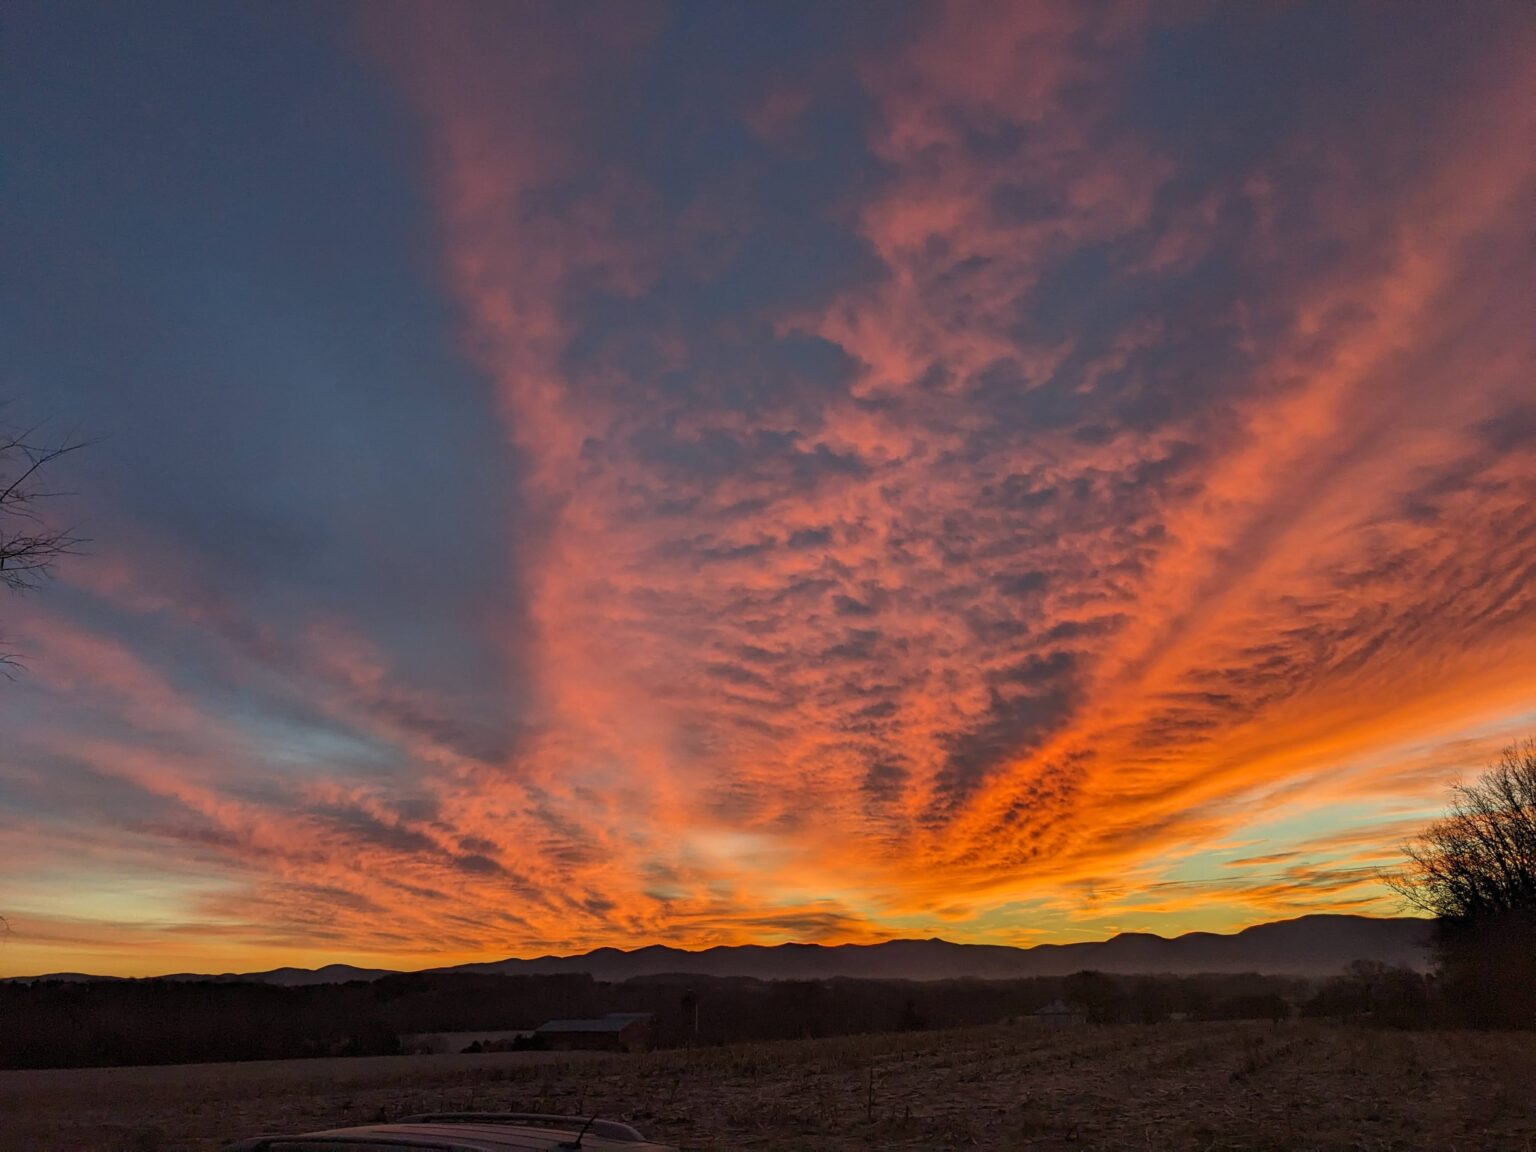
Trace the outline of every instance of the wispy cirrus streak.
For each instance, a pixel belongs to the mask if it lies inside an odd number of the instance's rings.
[[[1536,228],[1536,22],[1523,6],[1488,4],[1476,18],[1326,5],[1179,14],[1143,4],[932,4],[864,9],[628,4],[370,5],[341,39],[418,197],[420,277],[440,292],[463,375],[373,398],[362,383],[337,406],[388,441],[418,494],[393,517],[367,488],[316,524],[282,506],[239,509],[281,556],[358,555],[344,579],[316,559],[292,585],[174,503],[123,517],[135,527],[8,626],[35,650],[37,711],[1,781],[27,818],[0,824],[35,871],[21,892],[40,908],[50,869],[147,877],[139,906],[112,914],[88,893],[34,922],[59,955],[235,954],[287,959],[462,958],[619,945],[931,935],[1022,943],[1137,929],[1225,928],[1306,910],[1393,910],[1377,878],[1453,777],[1530,725],[1536,680]],[[418,445],[413,434],[438,407],[459,419]]]

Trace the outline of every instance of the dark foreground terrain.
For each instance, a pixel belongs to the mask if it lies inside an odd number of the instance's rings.
[[[1536,1034],[1377,1031],[1314,1023],[1236,1022],[1035,1030],[1023,1025],[791,1042],[635,1055],[514,1053],[474,1056],[356,1058],[221,1065],[0,1073],[0,1148],[32,1152],[215,1149],[222,1139],[273,1129],[304,1129],[439,1108],[528,1109],[627,1118],[649,1134],[694,1149],[1353,1149],[1536,1149]]]

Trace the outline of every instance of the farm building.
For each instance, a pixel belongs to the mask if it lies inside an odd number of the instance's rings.
[[[610,1013],[599,1019],[572,1019],[548,1021],[536,1030],[536,1034],[551,1050],[593,1049],[597,1050],[640,1051],[650,1046],[654,1026],[654,1016],[650,1013]]]
[[[1051,1002],[1023,1019],[1032,1026],[1051,1028],[1072,1027],[1084,1024],[1087,1018],[1082,1010],[1076,1006],[1058,999]]]

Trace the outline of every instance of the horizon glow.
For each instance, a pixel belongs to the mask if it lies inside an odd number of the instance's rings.
[[[1463,12],[1322,4],[1170,12],[1149,4],[714,5],[695,3],[13,6],[0,85],[8,182],[4,419],[49,421],[98,441],[60,473],[61,512],[93,541],[44,591],[0,601],[0,637],[27,669],[0,687],[0,975],[77,970],[119,975],[325,965],[414,968],[614,946],[869,942],[904,937],[1021,945],[1240,927],[1315,912],[1396,913],[1380,878],[1447,789],[1536,727],[1536,149],[1536,14],[1514,2]]]

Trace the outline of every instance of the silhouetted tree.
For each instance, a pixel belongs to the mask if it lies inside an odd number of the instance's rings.
[[[1436,916],[1436,947],[1445,995],[1480,1026],[1536,1027],[1536,739],[1512,746],[1475,783],[1455,785],[1449,812],[1403,848],[1409,862],[1405,872],[1389,878],[1390,885],[1414,906]]]
[[[1120,984],[1114,978],[1098,971],[1084,970],[1067,977],[1063,984],[1063,996],[1071,1003],[1079,1007],[1091,1023],[1115,1023],[1125,1019],[1128,1007],[1128,999]]]
[[[1388,1027],[1420,1027],[1430,1023],[1428,983],[1422,974],[1409,968],[1389,966],[1380,962],[1361,959],[1350,963],[1341,974],[1324,982],[1302,1008],[1303,1015],[1362,1021]]]
[[[917,1011],[914,999],[908,998],[897,1023],[897,1030],[902,1031],[921,1031],[927,1027],[927,1019]]]
[[[69,553],[82,541],[70,531],[49,524],[42,515],[45,500],[61,494],[44,483],[50,469],[59,459],[83,446],[79,440],[43,441],[36,427],[22,431],[0,430],[0,588],[18,592],[33,588],[48,577],[57,559]],[[14,666],[15,658],[0,652],[0,666]]]
[[[680,1006],[685,1013],[691,1016],[691,1033],[693,1041],[697,1043],[699,1032],[699,998],[696,991],[690,986],[683,994],[680,1001]]]
[[[1140,1023],[1158,1023],[1168,1020],[1175,1007],[1173,991],[1168,981],[1142,977],[1133,982],[1129,995],[1131,1017]]]

